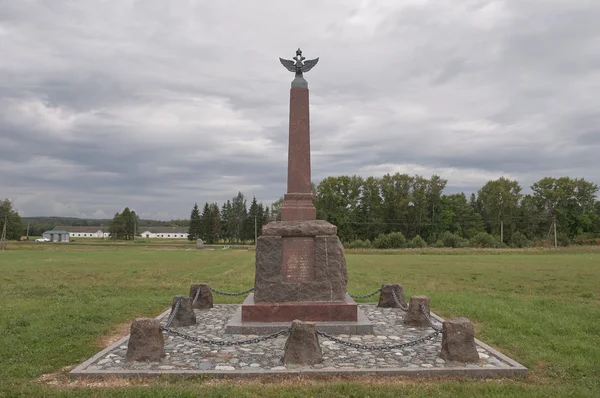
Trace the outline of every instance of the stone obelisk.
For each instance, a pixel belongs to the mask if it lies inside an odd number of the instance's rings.
[[[337,235],[337,227],[323,220],[317,220],[311,188],[309,97],[308,84],[302,75],[317,65],[318,59],[306,60],[299,48],[293,61],[279,58],[281,62],[290,72],[296,72],[290,91],[290,106],[287,192],[284,197],[280,221],[271,222],[262,228],[262,235],[258,238],[256,248],[256,268],[254,292],[247,297],[241,307],[239,324],[231,321],[226,330],[237,333],[249,333],[262,332],[281,325],[276,323],[298,320],[321,322],[319,327],[351,333],[372,333],[372,324],[358,320],[360,312],[353,299],[346,293],[347,273],[343,247]]]
[[[284,196],[281,217],[282,221],[316,220],[316,210],[313,204],[313,195],[311,191],[310,133],[309,100],[309,91],[307,82],[302,75],[297,73],[295,78],[292,82],[290,92],[289,131],[288,166],[287,192]],[[297,56],[302,60],[301,51]]]

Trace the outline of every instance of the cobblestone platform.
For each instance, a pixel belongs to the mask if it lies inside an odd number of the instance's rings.
[[[282,361],[286,335],[258,343],[235,346],[202,345],[179,337],[168,336],[165,342],[166,357],[159,362],[139,362],[129,363],[124,360],[128,336],[110,346],[71,371],[71,376],[156,376],[161,374],[192,375],[204,374],[225,377],[244,377],[277,374],[361,375],[370,374],[420,376],[516,377],[526,376],[528,369],[476,339],[480,359],[477,363],[469,364],[447,362],[439,358],[441,334],[432,339],[411,347],[373,351],[353,348],[334,342],[323,337],[319,339],[323,353],[323,363],[311,366],[283,366]],[[415,340],[431,334],[433,329],[406,327],[402,324],[403,310],[392,308],[379,308],[372,304],[360,304],[361,308],[374,325],[374,335],[334,335],[349,342],[370,345],[395,344]],[[216,305],[211,310],[195,310],[198,324],[194,326],[176,328],[178,332],[206,339],[232,341],[260,337],[255,335],[225,335],[225,325],[240,305]],[[167,311],[158,317],[164,323],[168,315]],[[442,320],[432,313],[432,317],[438,324]]]

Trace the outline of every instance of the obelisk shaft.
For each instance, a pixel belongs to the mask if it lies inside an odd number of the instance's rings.
[[[282,208],[282,221],[316,220],[316,210],[312,202],[313,198],[311,190],[310,134],[309,103],[309,88],[292,87],[290,91],[289,147],[288,152],[288,172],[287,193],[284,197],[284,202]]]

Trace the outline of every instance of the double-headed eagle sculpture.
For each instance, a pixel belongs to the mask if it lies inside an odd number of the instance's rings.
[[[293,60],[288,60],[279,58],[283,66],[290,71],[295,73],[295,77],[302,77],[304,73],[310,71],[318,62],[319,58],[311,60],[304,61],[305,57],[302,56],[302,52],[300,48],[296,52],[296,57],[293,58]]]

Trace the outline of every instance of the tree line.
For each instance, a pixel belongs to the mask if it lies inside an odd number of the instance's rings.
[[[378,236],[399,232],[407,239],[419,237],[429,244],[433,244],[449,233],[464,239],[471,239],[485,232],[505,244],[526,240],[546,240],[556,227],[559,238],[563,240],[600,237],[600,203],[597,199],[598,186],[584,179],[564,177],[558,178],[546,177],[531,185],[531,194],[523,194],[521,185],[517,181],[502,177],[488,182],[476,192],[467,197],[465,193],[443,194],[447,181],[434,174],[431,178],[397,173],[376,177],[344,176],[324,178],[317,187],[315,203],[318,217],[337,225],[339,238],[345,242],[360,240],[373,242]]]
[[[219,207],[218,203],[205,203],[201,212],[196,202],[191,210],[188,232],[188,240],[201,239],[208,244],[219,242],[239,243],[254,242],[255,236],[261,236],[262,226],[273,219],[268,206],[263,206],[254,196],[248,209],[246,197],[240,191],[236,196]]]
[[[491,244],[492,240],[501,244],[524,246],[536,241],[552,240],[556,228],[557,239],[562,243],[575,239],[583,243],[600,237],[600,203],[597,198],[598,185],[581,178],[559,177],[545,177],[530,186],[530,193],[524,194],[520,182],[503,177],[490,181],[469,196],[464,193],[444,194],[448,181],[436,175],[426,178],[422,176],[396,173],[377,177],[341,176],[326,178],[313,188],[318,219],[324,219],[337,226],[340,239],[347,245],[354,242],[354,246],[387,247],[391,245],[441,245],[460,245],[472,240],[479,245]],[[165,221],[140,220],[134,212],[126,208],[109,222],[110,236],[119,239],[131,239],[139,226],[187,226],[190,240],[201,238],[207,243],[225,242],[234,243],[254,242],[255,233],[260,236],[263,224],[280,218],[282,198],[272,203],[270,208],[252,198],[249,208],[244,193],[239,193],[223,204],[205,203],[201,210],[197,203],[193,206],[189,219]],[[0,203],[0,223],[7,217],[7,239],[16,239],[25,234],[25,225],[8,199]],[[98,220],[82,220],[81,225],[98,225]],[[42,233],[41,229],[29,234],[38,235]],[[389,242],[386,236],[395,233]],[[39,218],[44,222],[53,218]]]

